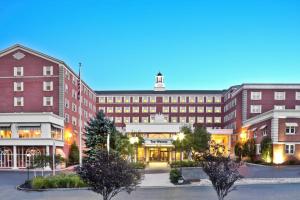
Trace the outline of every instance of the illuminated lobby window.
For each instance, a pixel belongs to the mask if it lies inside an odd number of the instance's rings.
[[[18,130],[19,138],[40,138],[41,136],[41,128],[39,127],[19,127]]]
[[[11,138],[11,128],[9,127],[0,127],[0,138]]]
[[[177,123],[177,117],[171,117],[171,122],[173,123]]]
[[[122,117],[116,117],[115,119],[115,123],[122,123]]]
[[[221,117],[214,117],[214,122],[217,123],[221,123]]]
[[[51,126],[51,138],[58,140],[62,140],[62,135],[63,137],[62,130],[62,129],[57,127]]]
[[[197,123],[204,123],[204,117],[197,117]]]
[[[212,117],[206,117],[206,123],[212,123]]]
[[[149,118],[147,117],[142,117],[142,123],[148,123],[149,122]]]
[[[180,117],[179,121],[180,119],[180,123],[186,123],[186,117]]]
[[[133,117],[133,123],[139,123],[139,117]]]
[[[123,120],[125,124],[131,123],[130,122],[130,117],[124,117]]]
[[[195,123],[195,117],[189,117],[189,123],[193,123],[191,124]]]

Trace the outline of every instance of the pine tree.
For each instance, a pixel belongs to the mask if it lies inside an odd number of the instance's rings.
[[[85,144],[87,149],[84,153],[89,157],[90,157],[95,154],[96,149],[105,149],[107,144],[107,137],[109,133],[110,135],[110,147],[111,149],[115,149],[115,144],[117,131],[114,125],[114,122],[106,118],[103,112],[104,111],[99,111],[98,113],[97,111],[95,118],[93,118],[89,121],[87,126],[85,128],[85,133],[86,137],[85,140]]]
[[[77,144],[76,146],[76,142],[73,142],[70,147],[70,149],[68,159],[68,164],[69,166],[78,164],[79,162],[79,150]]]

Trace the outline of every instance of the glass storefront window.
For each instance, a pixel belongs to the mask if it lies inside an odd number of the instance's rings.
[[[62,129],[55,127],[51,126],[51,138],[58,140],[62,140]]]
[[[7,138],[11,138],[11,128],[9,127],[0,127],[0,138],[4,138],[2,139]]]
[[[18,130],[19,138],[40,138],[41,136],[41,128],[39,127],[19,127]]]

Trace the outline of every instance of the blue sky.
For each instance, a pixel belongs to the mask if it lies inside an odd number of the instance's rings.
[[[235,0],[190,1],[162,0],[108,0],[64,1],[54,0],[44,1],[2,0],[0,6],[0,48],[3,49],[15,43],[19,43],[63,60],[77,71],[78,62],[82,62],[84,66],[83,77],[92,88],[100,90],[119,89],[152,89],[155,75],[160,70],[165,76],[167,89],[224,89],[236,84],[257,82],[296,83],[300,81],[300,1],[294,0],[251,0],[247,1]]]

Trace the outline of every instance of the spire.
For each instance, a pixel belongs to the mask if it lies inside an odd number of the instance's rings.
[[[156,76],[154,88],[154,91],[165,91],[164,77],[161,72],[158,72],[158,74]]]

